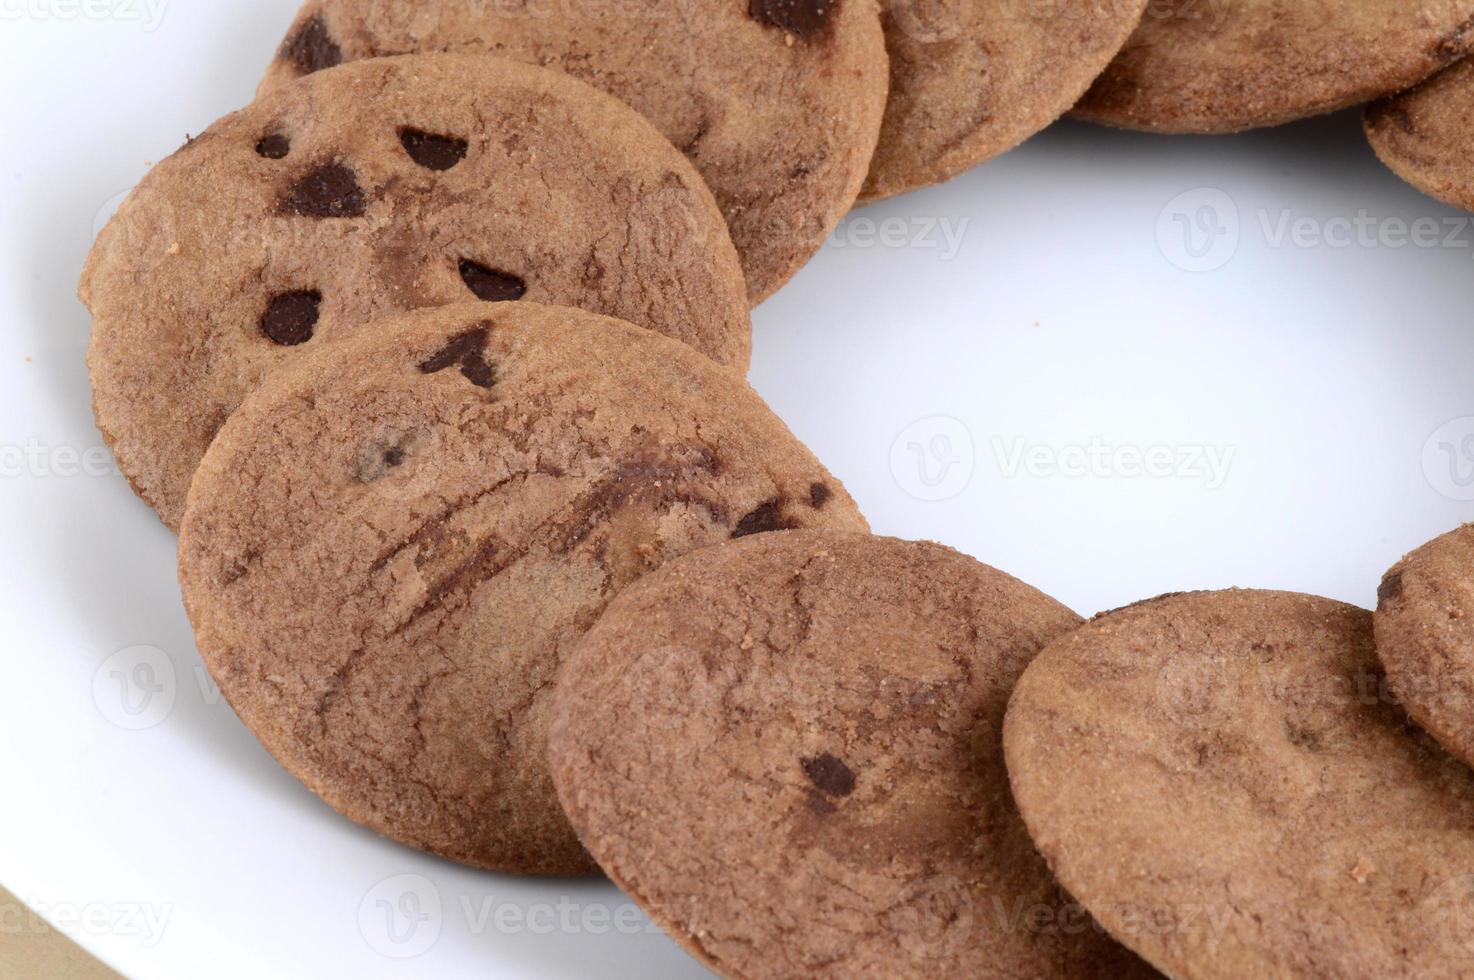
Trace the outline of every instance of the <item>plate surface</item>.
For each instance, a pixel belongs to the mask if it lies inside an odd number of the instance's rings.
[[[852,490],[879,532],[941,540],[1030,581],[1087,614],[1166,591],[1236,585],[1303,590],[1369,606],[1381,573],[1406,551],[1474,514],[1474,221],[1419,196],[1376,163],[1351,113],[1285,129],[1225,139],[1154,138],[1066,124],[951,184],[858,211],[799,279],[758,311],[754,385]],[[5,683],[0,685],[0,882],[124,973],[141,978],[304,976],[681,978],[704,975],[607,884],[521,881],[463,870],[385,843],[337,818],[274,764],[236,720],[202,670],[175,586],[173,539],[118,477],[91,421],[84,355],[90,321],[72,293],[94,231],[152,161],[246,100],[296,6],[291,0],[35,2],[8,5],[0,38],[0,84],[13,95],[0,106],[0,309],[0,512],[8,517],[0,563]]]

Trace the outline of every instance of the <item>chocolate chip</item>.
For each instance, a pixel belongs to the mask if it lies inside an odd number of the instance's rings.
[[[290,141],[285,135],[278,133],[273,133],[262,138],[256,145],[256,152],[261,156],[268,159],[277,160],[283,159],[289,155],[291,146]]]
[[[342,218],[363,216],[366,209],[366,199],[353,170],[343,164],[335,162],[318,167],[299,179],[281,200],[281,210],[288,213],[321,218]]]
[[[473,294],[483,301],[491,302],[512,301],[521,299],[527,291],[526,283],[520,278],[509,273],[499,271],[469,260],[464,259],[459,262],[459,271],[462,279]]]
[[[387,467],[396,468],[402,465],[405,459],[405,455],[402,449],[398,447],[385,449],[382,455],[383,462]]]
[[[808,805],[811,812],[822,817],[831,815],[839,809],[819,792],[809,791],[808,796]]]
[[[816,482],[811,485],[810,492],[810,500],[811,506],[815,509],[821,509],[833,496],[833,491],[824,483]]]
[[[330,34],[320,15],[308,19],[283,45],[281,57],[295,65],[302,74],[309,74],[342,64],[342,51]]]
[[[483,324],[453,338],[441,351],[420,365],[421,373],[434,374],[458,365],[463,376],[474,385],[484,388],[491,388],[495,383],[495,369],[485,359],[485,350],[490,324]]]
[[[399,133],[401,142],[409,156],[418,164],[430,170],[441,171],[450,170],[464,159],[468,150],[468,142],[462,139],[434,134],[410,128],[402,128]]]
[[[304,343],[312,338],[319,315],[322,296],[318,291],[297,291],[276,295],[270,302],[260,321],[260,331],[274,343],[285,346],[295,346]]]
[[[1386,575],[1380,584],[1377,592],[1378,610],[1382,609],[1387,603],[1401,597],[1403,590],[1403,574],[1399,570]]]
[[[749,0],[748,16],[759,23],[778,28],[797,37],[807,39],[817,35],[826,29],[835,13],[841,0]]]
[[[763,504],[740,520],[731,535],[733,539],[759,534],[795,528],[797,525],[782,516],[782,500],[771,500]]]
[[[802,759],[801,763],[803,770],[810,781],[818,790],[831,797],[847,797],[854,791],[856,779],[853,773],[845,763],[831,754],[826,753],[815,757]]]

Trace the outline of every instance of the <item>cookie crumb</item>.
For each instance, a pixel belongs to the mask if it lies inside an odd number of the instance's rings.
[[[1350,872],[1351,878],[1360,884],[1365,884],[1376,871],[1376,867],[1370,860],[1363,856],[1359,858],[1356,864]]]
[[[171,243],[166,253],[171,256],[176,256],[180,254],[183,249],[178,241]]]
[[[744,636],[740,644],[740,649],[744,651],[749,651],[755,646],[755,642],[751,634],[747,632]]]

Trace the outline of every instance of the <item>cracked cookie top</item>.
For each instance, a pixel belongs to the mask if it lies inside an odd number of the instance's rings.
[[[198,468],[181,531],[179,575],[206,664],[238,714],[287,768],[342,813],[399,841],[478,866],[521,872],[575,873],[592,867],[560,810],[543,758],[549,693],[563,656],[621,589],[675,556],[715,543],[791,528],[867,529],[851,498],[740,378],[672,339],[584,311],[525,303],[470,304],[426,310],[390,319],[273,374],[228,421]]]
[[[1224,133],[1279,124],[1356,105],[1408,88],[1465,56],[1474,44],[1474,0],[1152,0],[1136,33],[1074,110],[1081,118],[1127,128],[1176,133]]]
[[[887,94],[887,58],[877,0],[500,0],[493,2],[441,0],[389,3],[382,0],[308,0],[269,67],[262,91],[341,63],[388,55],[430,51],[491,53],[569,73],[633,106],[689,157],[710,186],[730,226],[754,304],[774,293],[818,250],[856,199],[876,145]]]
[[[1410,722],[1386,684],[1374,651],[1372,613],[1331,600],[1283,592],[1240,590],[1167,596],[1103,615],[1043,651],[1017,686],[1005,725],[1006,754],[1016,800],[1037,844],[1063,884],[1121,940],[1173,977],[1467,977],[1474,974],[1468,915],[1474,896],[1474,775]]]
[[[1029,586],[940,545],[803,529],[731,542],[672,562],[622,593],[569,657],[553,699],[550,757],[560,797],[592,856],[673,937],[725,977],[1132,977],[1152,973],[1108,938],[1059,890],[1031,843],[1009,794],[1000,735],[1009,692],[1038,649],[1081,622],[1073,613]]]
[[[615,316],[679,339],[738,372],[746,369],[751,342],[744,281],[720,212],[696,170],[629,107],[565,75],[484,55],[428,55],[360,61],[283,86],[217,123],[151,171],[102,233],[85,269],[80,293],[95,317],[89,361],[99,425],[135,487],[172,527],[178,523],[191,474],[225,417],[270,373],[380,317],[406,310],[476,300],[554,302]]]

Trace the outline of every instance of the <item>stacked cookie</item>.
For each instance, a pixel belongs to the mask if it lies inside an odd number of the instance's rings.
[[[207,666],[241,718],[285,767],[338,811],[394,840],[481,868],[528,874],[608,873],[699,959],[728,976],[1020,976],[1469,975],[1462,938],[1426,927],[1427,902],[1464,900],[1457,874],[1474,874],[1474,778],[1385,699],[1325,698],[1357,680],[1380,686],[1371,615],[1311,597],[1246,592],[1166,598],[1086,622],[1037,590],[943,547],[872,537],[855,501],[743,381],[751,346],[749,310],[802,267],[854,203],[942,181],[1018,143],[1069,110],[1120,125],[1206,132],[1269,124],[1397,91],[1463,54],[1474,0],[1351,4],[1319,20],[1290,0],[1244,2],[1209,32],[1183,14],[1142,21],[1146,0],[1086,3],[799,0],[478,4],[311,0],[291,27],[254,104],[221,120],[152,171],[98,239],[80,289],[95,318],[90,361],[98,423],[137,491],[179,535],[180,584]],[[1470,528],[1409,557],[1388,580],[1374,629],[1391,689],[1458,758],[1474,760],[1463,697],[1474,694]],[[1377,56],[1342,57],[1375,34]]]

